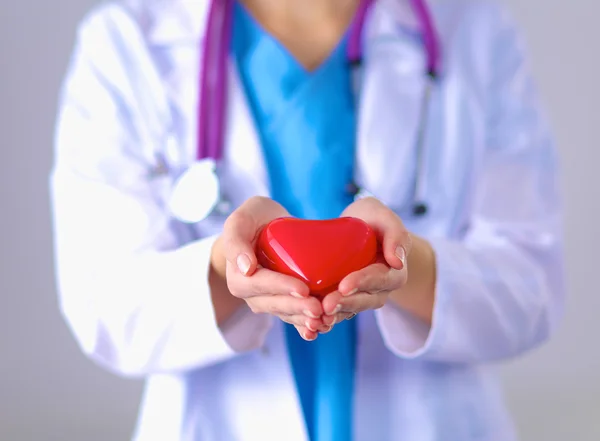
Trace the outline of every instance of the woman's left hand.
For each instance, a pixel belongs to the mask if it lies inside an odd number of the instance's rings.
[[[378,262],[363,269],[350,274],[341,281],[337,291],[326,296],[322,301],[324,313],[323,320],[324,324],[331,327],[345,319],[351,318],[363,311],[382,308],[387,301],[389,295],[400,289],[406,284],[408,275],[407,258],[411,250],[412,241],[409,233],[404,226],[400,218],[391,210],[375,198],[365,198],[352,203],[341,215],[363,220],[373,228],[377,235],[379,246]]]

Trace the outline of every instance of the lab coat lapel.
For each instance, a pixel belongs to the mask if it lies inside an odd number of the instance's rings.
[[[174,111],[184,123],[181,127],[173,127],[172,130],[182,130],[186,134],[180,134],[179,138],[185,140],[183,166],[189,165],[195,158],[197,147],[197,110],[199,85],[201,81],[200,61],[202,54],[202,41],[208,16],[208,0],[174,0],[167,2],[148,0],[145,10],[147,17],[147,37],[157,56],[166,64],[163,68],[165,77],[166,93]],[[257,195],[267,196],[269,192],[268,177],[260,143],[234,60],[232,59],[229,65],[227,96],[226,130],[223,160],[219,168],[219,173],[224,197],[236,207],[249,197]]]
[[[176,140],[171,144],[177,148],[165,148],[168,161],[176,175],[180,174],[194,161],[197,149],[197,124],[198,94],[200,79],[200,61],[202,54],[202,42],[208,11],[208,1],[200,0],[171,0],[166,2],[159,0],[126,0],[129,5],[138,15],[158,72],[161,77],[161,89],[165,94],[168,104],[170,120],[162,123],[167,131],[163,138]]]
[[[205,30],[208,17],[209,0],[127,0],[128,4],[141,15],[148,41],[154,46],[187,46],[195,43],[200,44]]]
[[[402,212],[411,198],[414,186],[416,163],[416,146],[417,130],[423,95],[427,80],[424,74],[426,57],[419,27],[407,2],[380,0],[373,9],[366,24],[364,43],[365,60],[360,101],[356,159],[356,182],[396,211]]]
[[[228,197],[234,206],[238,206],[251,196],[268,196],[270,191],[264,156],[258,135],[235,63],[232,59],[230,63],[228,89],[227,130],[225,140],[225,146],[223,166],[221,173],[223,189],[226,197]]]

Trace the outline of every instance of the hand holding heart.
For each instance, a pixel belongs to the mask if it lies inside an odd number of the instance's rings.
[[[244,299],[253,312],[272,314],[295,326],[304,339],[314,340],[320,332],[328,332],[334,324],[359,312],[382,307],[390,293],[401,288],[407,280],[406,257],[410,249],[410,237],[399,218],[392,211],[373,198],[362,199],[349,206],[338,220],[315,222],[291,219],[285,209],[270,199],[257,197],[249,200],[231,215],[226,222],[222,238],[226,253],[226,273],[229,290],[236,297]],[[289,218],[282,221],[271,222],[280,218]]]
[[[252,197],[230,215],[225,223],[221,239],[225,257],[225,274],[228,288],[232,295],[245,301],[253,312],[271,314],[296,327],[304,339],[315,339],[318,332],[327,330],[321,319],[324,313],[321,302],[310,294],[309,286],[300,279],[273,271],[259,266],[255,252],[256,243],[259,233],[267,224],[275,219],[291,216],[282,206],[270,199],[262,197]]]
[[[404,226],[400,218],[391,210],[375,198],[363,198],[348,206],[342,215],[363,220],[374,230],[378,238],[379,246],[376,262],[364,268],[349,274],[340,281],[338,289],[325,297],[321,302],[325,313],[323,320],[326,325],[334,324],[347,317],[348,313],[353,315],[363,311],[382,308],[391,294],[405,286],[408,277],[407,258],[411,250],[412,245],[411,236]]]

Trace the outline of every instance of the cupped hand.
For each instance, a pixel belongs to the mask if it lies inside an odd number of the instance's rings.
[[[330,327],[363,311],[379,309],[385,305],[391,293],[401,289],[406,284],[408,276],[407,257],[411,250],[411,236],[404,226],[400,218],[390,209],[375,198],[363,198],[349,205],[341,215],[361,219],[371,226],[378,236],[379,249],[378,258],[375,263],[361,270],[351,273],[340,282],[338,290],[324,297],[322,301],[322,307],[325,314],[323,318],[324,324]]]
[[[269,198],[261,197],[252,197],[230,215],[226,221],[221,239],[226,261],[226,279],[229,290],[233,296],[244,300],[254,313],[262,313],[274,315],[287,323],[294,325],[302,337],[307,340],[314,340],[320,331],[327,330],[322,321],[323,307],[319,300],[310,296],[308,286],[299,279],[269,270],[258,265],[255,249],[257,239],[261,229],[274,219],[291,216],[282,206]]]

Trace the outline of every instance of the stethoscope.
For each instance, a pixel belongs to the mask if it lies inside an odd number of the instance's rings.
[[[175,183],[169,204],[170,210],[174,217],[186,223],[198,223],[213,214],[227,215],[231,207],[221,193],[217,169],[223,155],[227,93],[228,58],[232,28],[234,0],[211,0],[201,62],[201,76],[198,115],[198,136],[196,160]],[[428,79],[422,99],[423,103],[420,114],[416,141],[417,153],[417,168],[412,205],[413,215],[420,216],[425,215],[428,209],[424,195],[424,179],[425,175],[423,154],[430,100],[432,88],[439,75],[439,64],[440,60],[438,38],[426,0],[409,0],[422,29],[424,45],[427,57],[425,73]],[[350,29],[347,53],[347,58],[351,71],[352,85],[355,97],[359,97],[360,87],[360,69],[363,61],[362,46],[362,34],[367,13],[375,0],[361,0]],[[357,198],[369,193],[352,182],[347,189]]]

